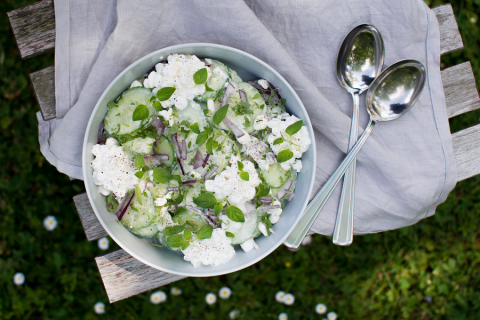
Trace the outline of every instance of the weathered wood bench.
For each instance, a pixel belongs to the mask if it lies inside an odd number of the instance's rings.
[[[166,273],[150,267],[140,262],[121,249],[95,258],[101,276],[108,296],[111,303],[185,278],[182,276]],[[55,45],[55,20],[53,0],[45,0],[7,13],[22,58],[26,59],[53,50]],[[446,100],[447,110],[449,118],[480,108],[480,101],[470,61],[442,70],[441,74]],[[480,173],[480,124],[452,134],[457,170],[457,182],[466,179]],[[54,119],[56,115],[55,104],[54,66],[29,74],[31,79],[38,103],[44,120]],[[462,49],[463,44],[453,12],[451,5],[446,4],[434,8],[440,26],[441,40],[441,54],[444,55]],[[78,195],[73,198],[88,241],[97,240],[108,235],[99,222],[90,205],[87,195],[83,193]]]

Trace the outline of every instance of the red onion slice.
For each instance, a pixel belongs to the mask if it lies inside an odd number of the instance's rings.
[[[239,95],[243,102],[248,103],[247,95],[246,94],[243,90],[239,90]]]
[[[272,210],[281,208],[281,206],[279,205],[270,205],[266,206],[261,206],[257,209],[259,209],[263,211],[267,212]]]
[[[212,170],[208,172],[204,175],[204,179],[205,181],[211,177],[219,167],[216,164],[212,169]]]
[[[230,82],[228,83],[223,96],[222,98],[221,107],[229,103],[229,97],[234,93],[235,89],[235,88]]]
[[[209,159],[210,155],[211,154],[207,153],[202,165],[202,166],[204,169]]]
[[[198,180],[187,180],[189,181],[185,181],[181,184],[186,185],[192,185],[198,182],[196,181]]]
[[[169,156],[165,154],[154,154],[156,155],[147,156],[143,156],[146,162],[145,166],[150,167],[149,162],[148,164],[149,160],[151,162],[153,167],[157,167],[158,166],[163,162],[161,161],[167,161],[169,160]]]
[[[229,119],[226,116],[223,121],[227,127],[229,127],[237,138],[237,139],[245,135],[245,133],[239,128]]]
[[[203,159],[201,152],[198,149],[195,156],[195,160],[193,165],[193,169],[196,169],[202,166],[204,162]]]
[[[120,202],[118,206],[117,207],[117,208],[113,214],[118,216],[126,202],[127,202],[128,194],[124,196],[121,203]]]
[[[277,163],[277,159],[274,153],[273,152],[269,152],[265,154],[265,159],[268,164],[273,164]]]
[[[278,199],[282,199],[287,195],[288,191],[282,188],[282,189],[278,191],[277,196]]]
[[[263,203],[271,203],[273,200],[274,199],[270,196],[266,196],[264,197],[260,197],[259,200]]]
[[[97,144],[101,144],[101,145],[105,144],[105,141],[103,141],[104,124],[102,121],[99,126],[97,137]]]
[[[184,138],[182,141],[181,153],[182,151],[182,159],[185,160],[186,160],[187,156],[187,148],[186,141]]]
[[[156,129],[157,134],[161,137],[166,127],[165,126],[161,120],[157,118],[152,123],[152,127],[153,125]]]
[[[133,192],[130,196],[130,197],[126,205],[123,209],[119,216],[118,215],[118,220],[121,221],[125,213],[129,207],[134,197],[134,193]]]
[[[287,201],[291,201],[294,197],[296,195],[292,192],[287,199]]]
[[[178,142],[177,133],[176,133],[171,136],[171,140],[174,146],[175,151],[177,158],[181,158],[181,155],[179,146]]]
[[[213,217],[201,210],[197,208],[190,206],[185,206],[186,209],[194,213],[196,213],[202,216],[208,224],[215,228],[218,227],[218,224]]]
[[[185,173],[181,159],[178,157],[177,156],[177,161],[179,164],[180,168],[182,172],[182,175],[185,175]]]
[[[178,191],[179,189],[179,187],[167,187],[167,190],[170,191]]]

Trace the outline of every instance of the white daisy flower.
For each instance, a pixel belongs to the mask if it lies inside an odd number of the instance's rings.
[[[330,311],[327,315],[328,320],[335,320],[337,319],[337,315],[336,313],[332,311],[331,313]]]
[[[282,291],[278,291],[275,296],[276,301],[282,303],[285,301],[283,300],[285,295],[286,294]]]
[[[279,320],[288,320],[288,315],[285,313],[280,313],[278,317]]]
[[[215,303],[217,298],[216,299],[216,295],[213,293],[209,293],[207,294],[205,299],[207,304],[211,305]]]
[[[57,221],[55,217],[53,216],[48,216],[44,219],[43,223],[45,228],[49,231],[51,231],[55,229],[57,225]]]
[[[182,290],[176,287],[172,287],[170,291],[171,294],[175,296],[178,296],[182,294]]]
[[[157,291],[151,294],[150,298],[150,302],[153,304],[157,304],[165,302],[167,300],[167,296],[164,291],[159,290],[161,291]]]
[[[13,280],[15,285],[19,286],[23,284],[25,280],[25,277],[23,273],[19,272],[14,275]]]
[[[321,303],[320,303],[316,305],[315,310],[317,314],[323,314],[325,313],[327,309],[325,305]]]
[[[99,239],[98,242],[98,247],[102,250],[107,250],[109,247],[109,239],[106,237]]]
[[[309,245],[312,241],[312,237],[311,235],[307,235],[302,242],[302,246],[304,246]]]
[[[227,287],[222,287],[219,291],[219,297],[223,299],[228,299],[231,295],[231,289]]]
[[[239,315],[240,314],[239,310],[232,310],[229,314],[229,318],[233,320],[234,319],[236,319]]]
[[[101,302],[97,302],[94,306],[94,310],[96,314],[104,314],[105,312],[105,304]]]
[[[295,299],[295,298],[292,294],[288,293],[283,297],[283,303],[287,305],[292,305],[294,303]]]

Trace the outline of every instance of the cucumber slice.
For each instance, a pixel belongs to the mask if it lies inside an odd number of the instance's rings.
[[[121,222],[122,225],[131,231],[136,230],[150,226],[153,222],[156,216],[153,197],[151,193],[147,189],[146,193],[148,197],[142,196],[142,204],[138,203],[137,199],[133,199],[131,204],[122,219]]]
[[[155,141],[155,139],[153,138],[147,137],[145,138],[136,138],[127,142],[123,144],[124,149],[136,155],[138,154],[143,155],[145,155],[152,154],[153,150],[153,145]]]
[[[191,230],[193,232],[198,232],[203,226],[207,225],[207,223],[204,219],[203,217],[198,214],[188,211],[175,216],[172,221],[179,223],[184,223],[186,220],[185,226]]]
[[[200,105],[194,101],[190,101],[188,106],[185,109],[177,111],[179,117],[175,119],[175,123],[180,126],[184,122],[188,122],[189,126],[193,125],[194,123],[198,123],[199,129],[200,131],[204,131],[204,128],[208,126],[208,123],[204,113]],[[198,135],[191,130],[188,134],[181,132],[177,132],[177,138],[180,145],[183,139],[187,140],[186,141],[187,147],[187,152],[191,152],[196,150],[201,146],[196,144],[196,140]],[[190,130],[190,128],[187,129]]]
[[[130,232],[136,235],[144,237],[151,237],[156,235],[159,231],[156,225],[157,224],[153,224],[149,226],[144,228],[134,230],[130,230]]]
[[[108,110],[104,120],[105,128],[110,135],[118,135],[129,134],[150,124],[155,114],[155,110],[151,104],[150,99],[153,95],[149,89],[141,87],[134,87],[124,92],[118,99],[118,103],[110,102],[109,105],[109,110]],[[141,104],[146,105],[149,110],[149,116],[147,119],[135,121],[132,120],[133,113],[136,107]]]
[[[189,189],[187,193],[184,197],[184,201],[185,205],[194,206],[192,207],[197,207],[195,203],[193,202],[193,198],[195,198],[199,196],[202,190],[203,184],[199,183],[196,183],[194,186]]]
[[[201,96],[196,98],[197,101],[205,102],[209,99],[215,99],[222,95],[224,91],[225,83],[231,80],[231,76],[230,69],[220,62],[216,60],[212,60],[212,64],[210,67],[212,74],[207,80],[207,84],[209,88],[213,89],[213,91],[207,91]]]
[[[243,81],[239,76],[235,70],[229,68],[228,71],[230,72],[232,81],[235,81],[233,82],[239,83],[243,82]]]
[[[166,240],[166,239],[165,235],[161,232],[160,232],[158,233],[157,233],[156,237],[161,245],[165,248],[169,250],[177,252],[181,252],[181,248],[171,248],[168,244]]]
[[[290,189],[291,190],[295,190],[297,179],[297,172],[294,170],[290,170],[291,173],[289,178],[286,180],[291,179],[293,179],[293,183]],[[280,187],[278,188],[271,188],[271,195],[276,198],[277,198],[278,191],[282,188]],[[287,198],[286,196],[285,198]]]
[[[291,168],[288,170],[284,170],[279,163],[275,163],[270,165],[268,170],[266,170],[260,169],[260,173],[263,178],[268,185],[273,188],[279,188],[290,178],[291,174]]]
[[[233,234],[236,236],[232,239],[232,243],[233,245],[240,244],[244,242],[253,237],[257,228],[258,222],[261,217],[263,214],[262,212],[256,210],[249,212],[250,218],[251,216],[250,220],[244,222],[241,228]]]
[[[243,83],[239,83],[239,89],[243,90],[246,93],[248,102],[250,104],[250,108],[254,113],[249,116],[250,126],[245,128],[247,133],[251,133],[255,131],[253,125],[254,121],[257,116],[265,114],[266,106],[265,108],[265,103],[260,93],[256,89],[246,82],[241,82]]]
[[[163,164],[167,167],[171,167],[174,162],[175,158],[174,148],[173,144],[169,138],[165,136],[162,136],[160,140],[158,141],[156,145],[154,144],[153,150],[155,154],[164,154],[169,156],[169,160],[163,161],[162,164]]]

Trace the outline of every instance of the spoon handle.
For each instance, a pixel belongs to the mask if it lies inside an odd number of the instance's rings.
[[[283,244],[290,248],[298,248],[330,196],[352,162],[355,160],[356,156],[361,149],[374,127],[376,121],[370,120],[364,132],[354,146],[349,152],[344,160],[313,199],[307,207],[303,216]]]
[[[342,246],[349,246],[353,241],[353,223],[354,201],[354,190],[356,166],[356,161],[355,159],[347,170],[344,177],[342,189],[336,220],[332,241],[334,244]],[[351,126],[349,142],[349,150],[354,146],[357,140],[358,136],[359,101],[360,94],[357,92],[352,93],[353,102],[353,106]]]

